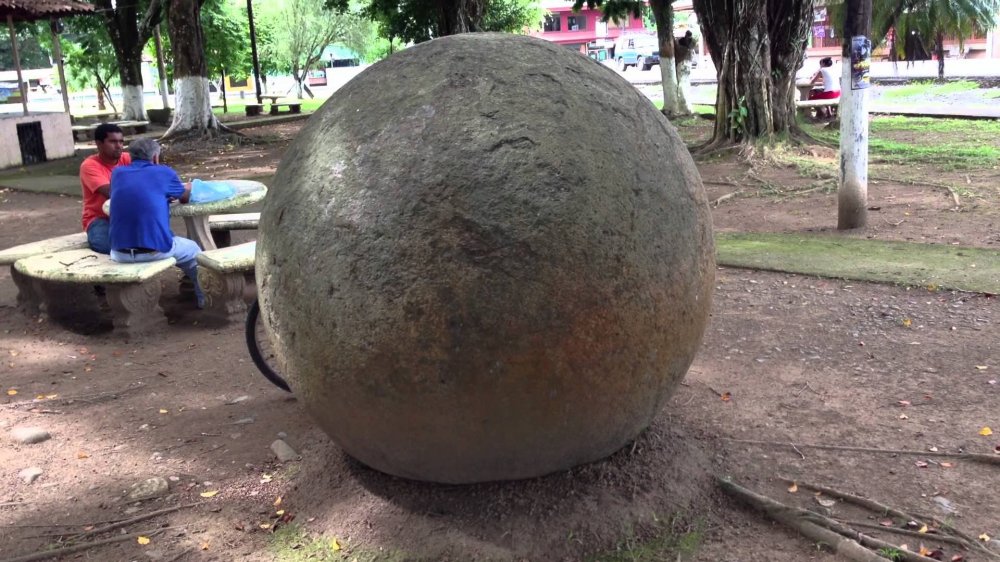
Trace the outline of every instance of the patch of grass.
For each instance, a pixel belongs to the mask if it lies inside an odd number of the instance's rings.
[[[327,561],[334,562],[345,561],[370,562],[401,562],[405,560],[417,560],[417,558],[398,552],[383,550],[376,552],[352,547],[341,540],[337,540],[337,548],[332,538],[310,536],[300,525],[292,523],[277,530],[272,536],[269,548],[276,562],[318,562]]]
[[[1000,88],[994,88],[986,91],[983,95],[984,98],[993,99],[1000,98]]]
[[[682,526],[679,519],[675,518],[669,523],[657,520],[653,517],[656,522],[655,531],[651,537],[641,539],[631,526],[626,527],[623,537],[614,550],[594,555],[584,559],[588,562],[654,562],[658,561],[687,559],[696,553],[703,539],[703,532],[700,524],[692,526]]]
[[[934,165],[943,170],[961,170],[990,168],[1000,163],[1000,148],[992,146],[976,146],[964,143],[941,143],[929,146],[925,146],[880,139],[870,139],[869,144],[870,155],[873,161],[899,165]]]
[[[909,286],[924,286],[995,294],[1000,292],[1000,252],[978,248],[862,239],[834,236],[795,234],[761,234],[717,233],[715,238],[718,265],[800,274],[839,279],[849,279]]]
[[[238,99],[231,100],[228,104],[228,113],[232,113],[245,114],[245,107],[247,103],[254,103],[254,98],[251,96],[242,100]],[[303,113],[315,112],[327,99],[308,99],[294,100],[302,104],[301,109]],[[215,115],[220,116],[224,115],[222,106],[217,107],[213,106],[212,110]],[[282,103],[293,100],[295,98],[289,97],[278,101]],[[269,105],[265,100],[265,110]]]
[[[979,89],[979,85],[975,82],[966,80],[960,80],[941,84],[929,81],[911,83],[903,86],[893,87],[888,87],[881,95],[881,99],[890,100],[897,100],[921,96],[945,95],[959,92]]]
[[[924,117],[884,116],[875,118],[871,122],[870,130],[872,135],[882,135],[896,131],[913,131],[924,133],[945,134],[959,136],[967,138],[986,137],[981,140],[996,139],[1000,134],[1000,121],[994,120],[947,119]],[[1000,97],[1000,89],[997,89],[998,95]]]

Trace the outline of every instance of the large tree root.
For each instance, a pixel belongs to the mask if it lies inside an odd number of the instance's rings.
[[[741,443],[765,446],[776,446],[806,448],[840,451],[876,453],[899,455],[934,457],[941,457],[1000,466],[1000,455],[993,455],[974,453],[956,453],[909,450],[884,449],[854,446],[827,445],[821,444],[810,444],[756,440],[748,440],[729,438],[722,438],[723,440]]]
[[[718,484],[725,493],[765,513],[768,517],[789,527],[810,539],[855,562],[881,562],[887,559],[870,549],[878,549],[883,552],[892,551],[898,556],[897,560],[909,562],[932,562],[934,559],[906,550],[900,549],[895,545],[864,534],[842,523],[816,513],[786,505],[742,487],[728,479],[716,477]],[[935,535],[926,535],[929,540]]]
[[[194,129],[185,129],[177,128],[173,125],[158,139],[161,144],[165,142],[175,142],[197,140],[206,140],[213,139],[225,136],[230,136],[241,139],[246,138],[246,135],[228,127],[217,120],[212,126],[204,128]]]

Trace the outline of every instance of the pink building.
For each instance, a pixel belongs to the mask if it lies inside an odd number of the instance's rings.
[[[636,18],[630,15],[627,23],[619,24],[601,21],[603,14],[599,9],[589,9],[585,7],[578,13],[573,13],[573,1],[543,0],[541,4],[542,8],[548,11],[542,31],[532,32],[531,35],[565,46],[600,60],[605,60],[609,49],[613,46],[615,39],[626,32],[639,33],[648,33],[641,18]]]

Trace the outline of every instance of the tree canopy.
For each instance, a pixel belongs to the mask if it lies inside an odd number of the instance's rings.
[[[360,9],[360,14],[376,22],[383,37],[417,43],[452,34],[475,31],[520,32],[526,28],[539,28],[545,11],[539,9],[538,0],[365,0]],[[352,0],[325,0],[327,6],[339,12],[352,11]]]

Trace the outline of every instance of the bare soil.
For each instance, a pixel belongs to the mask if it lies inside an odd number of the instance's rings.
[[[983,427],[1000,428],[1000,352],[996,329],[1000,305],[990,296],[810,278],[793,275],[719,268],[711,324],[686,381],[648,431],[609,459],[531,481],[453,487],[411,482],[376,473],[349,459],[312,424],[296,400],[265,382],[248,359],[241,326],[209,323],[168,280],[162,301],[172,324],[161,336],[129,343],[106,331],[79,333],[15,311],[15,287],[4,270],[0,281],[0,429],[39,425],[53,436],[41,444],[19,445],[4,436],[0,456],[0,559],[65,545],[69,536],[115,520],[196,502],[200,504],[126,527],[151,539],[143,546],[135,538],[90,549],[65,559],[144,560],[304,560],[308,554],[332,560],[486,560],[677,559],[646,547],[666,535],[700,538],[698,549],[682,551],[686,561],[836,560],[809,542],[720,496],[711,476],[728,475],[748,487],[787,502],[875,523],[884,518],[844,506],[821,507],[805,488],[791,494],[779,476],[836,487],[911,511],[934,514],[972,535],[1000,536],[1000,514],[994,506],[996,467],[908,456],[751,445],[736,439],[908,449],[992,453],[1000,438],[979,435]],[[872,185],[871,205],[879,207],[869,229],[836,234],[836,195],[825,188],[797,195],[818,181],[785,164],[748,166],[732,156],[699,164],[711,200],[741,189],[713,210],[718,230],[804,232],[993,247],[1000,243],[994,169],[973,174],[969,184],[978,194],[956,208],[946,188],[887,182]],[[271,174],[300,123],[248,131],[271,142],[230,148],[215,146],[172,147],[167,158],[186,177],[263,177]],[[77,230],[80,201],[68,197],[0,191],[0,248]],[[128,503],[122,494],[133,484],[155,475],[170,479],[168,496]],[[279,464],[268,446],[282,434],[302,458]],[[882,534],[896,544],[939,546],[930,534],[925,540]],[[18,477],[19,470],[35,466],[44,473],[30,486]],[[833,156],[817,150],[804,156],[820,162]]]

